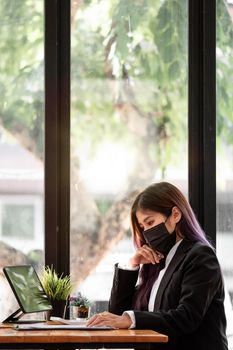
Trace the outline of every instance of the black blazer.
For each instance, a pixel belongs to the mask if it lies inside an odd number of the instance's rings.
[[[194,243],[184,239],[178,247],[162,279],[157,293],[153,312],[135,310],[136,329],[151,329],[165,334],[169,336],[169,344],[156,346],[155,349],[184,350],[227,350],[226,325],[226,321],[224,307],[224,290],[221,270],[215,252],[211,247],[199,242]],[[120,314],[127,310],[132,310],[132,301],[138,277],[138,271],[134,271],[119,269],[116,264],[115,272],[109,305],[109,311],[116,314]]]

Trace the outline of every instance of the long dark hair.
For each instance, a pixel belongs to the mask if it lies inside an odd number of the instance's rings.
[[[180,190],[173,185],[166,182],[154,183],[148,187],[137,196],[131,208],[131,221],[134,243],[136,248],[139,248],[146,243],[142,234],[143,230],[139,225],[136,215],[137,210],[149,210],[161,213],[167,217],[170,215],[174,206],[178,207],[182,213],[180,221],[176,224],[176,232],[186,239],[193,242],[199,241],[209,245],[210,244],[198,222],[190,205]],[[134,309],[139,310],[147,310],[150,293],[154,282],[157,278],[163,262],[160,264],[155,265],[149,264],[144,264],[140,270],[139,283],[133,302]]]

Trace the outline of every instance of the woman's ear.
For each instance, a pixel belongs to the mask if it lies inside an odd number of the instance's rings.
[[[171,215],[175,223],[178,223],[180,221],[182,214],[180,210],[177,206],[175,206],[172,208],[172,212]]]

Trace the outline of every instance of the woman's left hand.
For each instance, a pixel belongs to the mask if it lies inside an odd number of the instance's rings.
[[[120,316],[108,312],[105,312],[97,314],[94,315],[88,320],[86,325],[89,327],[98,326],[102,327],[105,326],[112,327],[118,329],[127,329],[131,326],[132,322],[130,317],[126,314]]]

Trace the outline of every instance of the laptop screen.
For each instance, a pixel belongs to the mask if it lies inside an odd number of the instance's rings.
[[[25,313],[30,313],[51,310],[52,306],[43,288],[39,278],[33,266],[29,265],[23,265],[21,266],[8,266],[3,268],[4,273],[9,283],[20,306],[21,310]]]

